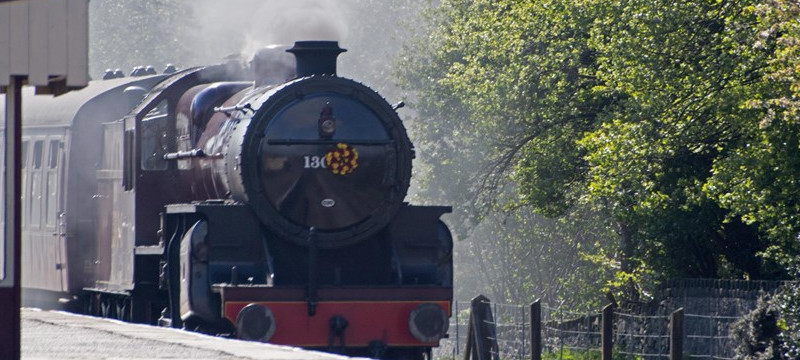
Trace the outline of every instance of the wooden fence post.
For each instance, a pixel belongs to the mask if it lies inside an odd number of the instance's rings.
[[[670,360],[681,360],[683,352],[684,315],[684,308],[680,308],[671,313],[670,326]]]
[[[496,326],[490,305],[490,299],[480,294],[471,301],[470,322],[469,321],[467,348],[464,358],[466,360],[499,360],[499,348],[497,343]]]
[[[613,304],[607,304],[602,310],[601,325],[602,323],[601,336],[602,351],[601,360],[612,360],[613,340],[613,327],[614,313],[613,315],[614,308]]]
[[[542,334],[541,303],[541,299],[536,299],[530,306],[530,317],[531,331],[530,335],[531,355],[531,360],[542,360]]]
[[[475,348],[473,338],[474,338],[473,319],[474,314],[470,310],[470,315],[468,321],[468,325],[466,342],[464,356],[464,360],[476,359],[478,358],[477,354],[472,354],[475,352]]]

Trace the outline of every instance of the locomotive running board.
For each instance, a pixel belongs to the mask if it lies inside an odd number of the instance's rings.
[[[450,301],[453,289],[449,287],[344,287],[331,288],[320,287],[317,292],[319,301],[342,301],[346,300],[371,301],[404,301],[409,300],[432,301]],[[273,287],[265,285],[246,285],[214,284],[212,287],[214,291],[220,293],[223,302],[230,301],[249,301],[253,302],[268,301],[305,301],[307,295],[306,286],[290,287]]]

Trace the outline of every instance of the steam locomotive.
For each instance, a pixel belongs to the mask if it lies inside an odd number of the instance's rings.
[[[452,297],[452,237],[440,217],[452,209],[445,206],[412,206],[404,201],[409,184],[414,150],[394,106],[365,85],[336,75],[336,57],[345,50],[330,41],[300,41],[287,51],[296,56],[296,78],[269,86],[255,86],[245,71],[227,63],[159,74],[142,68],[127,78],[113,71],[81,90],[55,97],[25,96],[22,147],[23,301],[34,306],[57,297],[58,303],[98,316],[234,336],[243,339],[382,358],[421,358],[447,336]]]

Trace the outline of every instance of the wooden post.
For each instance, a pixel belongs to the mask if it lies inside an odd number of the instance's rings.
[[[469,360],[472,358],[477,358],[477,354],[473,354],[474,350],[473,340],[474,334],[473,325],[473,314],[471,310],[468,322],[467,336],[464,355],[464,360]]]
[[[479,295],[471,301],[473,326],[474,330],[473,335],[475,336],[473,343],[477,352],[478,356],[476,360],[481,360],[498,359],[496,339],[496,333],[494,321],[489,299],[483,295]]]
[[[5,227],[4,240],[0,243],[5,247],[0,250],[0,255],[5,257],[0,278],[0,325],[0,359],[19,359],[21,355],[20,346],[21,271],[21,216],[21,202],[20,198],[21,170],[20,162],[21,156],[21,116],[22,112],[21,91],[24,77],[18,76],[12,76],[6,93],[5,144],[5,166],[6,164],[4,201],[5,211]]]
[[[670,360],[681,360],[683,352],[684,314],[684,308],[679,308],[671,314],[670,325]]]
[[[613,315],[614,305],[608,304],[602,310],[602,317],[601,321],[602,325],[601,333],[602,353],[601,360],[612,360],[613,340],[613,327],[614,313]]]
[[[531,352],[531,360],[542,360],[542,335],[541,312],[541,299],[536,299],[530,306],[530,316],[531,332],[530,336]]]
[[[499,353],[496,336],[496,330],[489,299],[483,295],[479,295],[471,301],[470,322],[469,322],[467,346],[464,360],[499,360]]]

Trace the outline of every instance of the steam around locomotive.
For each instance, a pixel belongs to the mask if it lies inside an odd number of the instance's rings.
[[[111,72],[82,90],[55,97],[27,96],[23,111],[23,296],[29,303],[56,294],[64,302],[95,315],[235,336],[243,339],[380,357],[420,358],[446,336],[452,297],[452,238],[440,217],[451,209],[444,206],[414,206],[403,202],[409,185],[414,149],[394,108],[369,87],[336,75],[336,57],[343,51],[335,42],[303,41],[286,50],[296,56],[296,77],[270,84],[254,84],[248,73],[225,64],[160,74],[149,71],[127,77]]]

